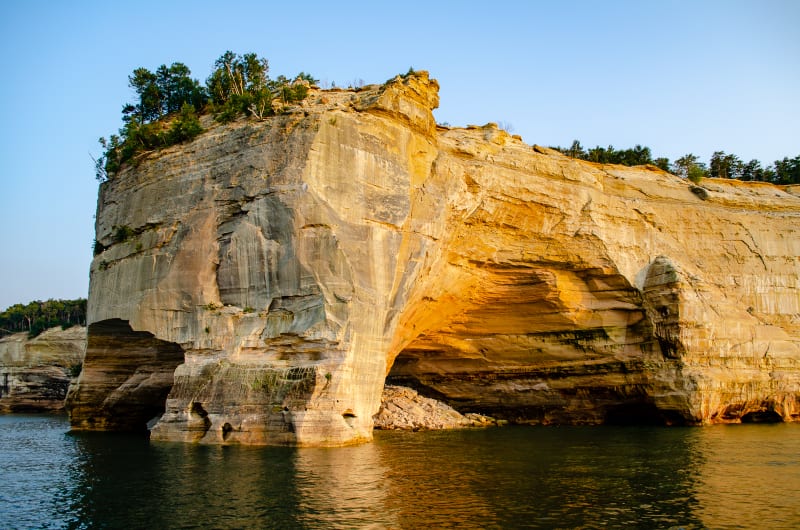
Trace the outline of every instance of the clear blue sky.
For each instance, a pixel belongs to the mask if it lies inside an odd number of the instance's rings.
[[[0,3],[0,154],[2,250],[0,257],[0,308],[37,299],[82,297],[87,294],[97,188],[90,156],[100,154],[97,139],[119,129],[122,103],[134,100],[126,78],[135,68],[182,62],[203,82],[216,58],[225,51],[254,52],[269,59],[272,76],[309,72],[319,79],[345,86],[356,79],[375,84],[413,68],[429,70],[442,86],[436,120],[458,125],[505,121],[530,144],[567,145],[577,138],[586,146],[611,144],[622,149],[639,143],[672,160],[691,151],[706,161],[715,149],[768,163],[800,152],[800,1],[579,1],[459,2],[416,1],[308,2],[142,0],[138,2],[7,0]]]

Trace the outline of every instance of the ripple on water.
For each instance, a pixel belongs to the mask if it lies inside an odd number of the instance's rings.
[[[14,528],[438,528],[672,528],[792,528],[800,518],[800,461],[800,425],[692,428],[586,427],[512,428],[422,433],[378,432],[373,444],[333,449],[310,449],[202,446],[150,442],[140,437],[100,434],[65,434],[68,426],[64,417],[36,416],[0,416],[0,456],[4,465],[0,491],[0,528]]]

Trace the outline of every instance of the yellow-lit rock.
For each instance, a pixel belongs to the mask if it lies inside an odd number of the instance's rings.
[[[100,187],[96,240],[105,248],[92,263],[89,303],[89,343],[84,373],[67,400],[75,429],[142,429],[154,419],[153,439],[222,443],[336,445],[369,440],[386,376],[468,411],[521,422],[599,423],[636,420],[685,423],[798,418],[800,390],[800,200],[795,190],[763,184],[705,180],[698,186],[652,167],[602,166],[573,160],[550,150],[526,144],[492,125],[462,129],[436,127],[431,111],[438,103],[438,84],[424,72],[358,91],[312,91],[303,105],[267,121],[213,125],[193,142],[150,154]],[[120,241],[118,227],[129,227],[135,236]]]

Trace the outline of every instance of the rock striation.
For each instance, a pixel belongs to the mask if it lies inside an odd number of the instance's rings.
[[[80,371],[86,346],[86,328],[82,326],[74,326],[66,329],[58,327],[50,329],[31,339],[27,333],[16,333],[0,338],[0,413],[19,412],[46,412],[63,411],[65,399],[70,382]]]
[[[603,166],[570,159],[549,149],[528,145],[491,124],[461,128],[437,127],[431,111],[438,105],[438,84],[422,72],[356,91],[312,91],[304,103],[272,119],[212,126],[192,142],[150,154],[100,186],[95,234],[101,250],[91,265],[88,342],[84,371],[67,398],[74,429],[151,430],[152,439],[212,443],[337,445],[370,440],[386,378],[467,412],[527,423],[593,423],[646,421],[687,424],[800,419],[800,199],[795,188],[721,180],[693,184],[652,167]]]

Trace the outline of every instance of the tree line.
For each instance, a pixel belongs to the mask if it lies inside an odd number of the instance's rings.
[[[46,330],[56,326],[60,326],[65,329],[75,325],[86,325],[87,301],[84,297],[73,300],[50,299],[46,301],[33,301],[25,305],[17,303],[7,308],[0,315],[0,337],[8,334],[27,331],[30,337],[34,337]]]
[[[209,113],[224,124],[245,115],[261,120],[274,114],[277,109],[301,101],[307,96],[309,85],[319,83],[311,75],[301,71],[292,81],[282,75],[272,80],[268,75],[268,61],[252,53],[240,55],[227,51],[215,61],[213,71],[204,85],[192,78],[190,69],[184,63],[176,62],[169,66],[163,64],[153,72],[144,67],[136,68],[127,80],[136,95],[136,101],[123,105],[122,114],[123,125],[117,134],[99,140],[104,152],[95,162],[97,179],[102,182],[115,174],[125,162],[132,160],[138,154],[190,140],[204,131],[198,116]]]
[[[653,158],[650,148],[639,145],[628,149],[617,149],[612,146],[586,149],[576,139],[569,148],[557,146],[553,148],[573,158],[602,163],[612,163],[630,166],[650,164],[672,173],[689,179],[696,182],[703,178],[724,178],[748,181],[762,181],[777,184],[800,184],[800,155],[793,158],[785,157],[781,160],[776,160],[773,164],[764,166],[760,161],[755,159],[745,162],[737,156],[720,151],[713,152],[708,164],[701,161],[699,157],[691,153],[685,155],[673,161],[663,157]]]

